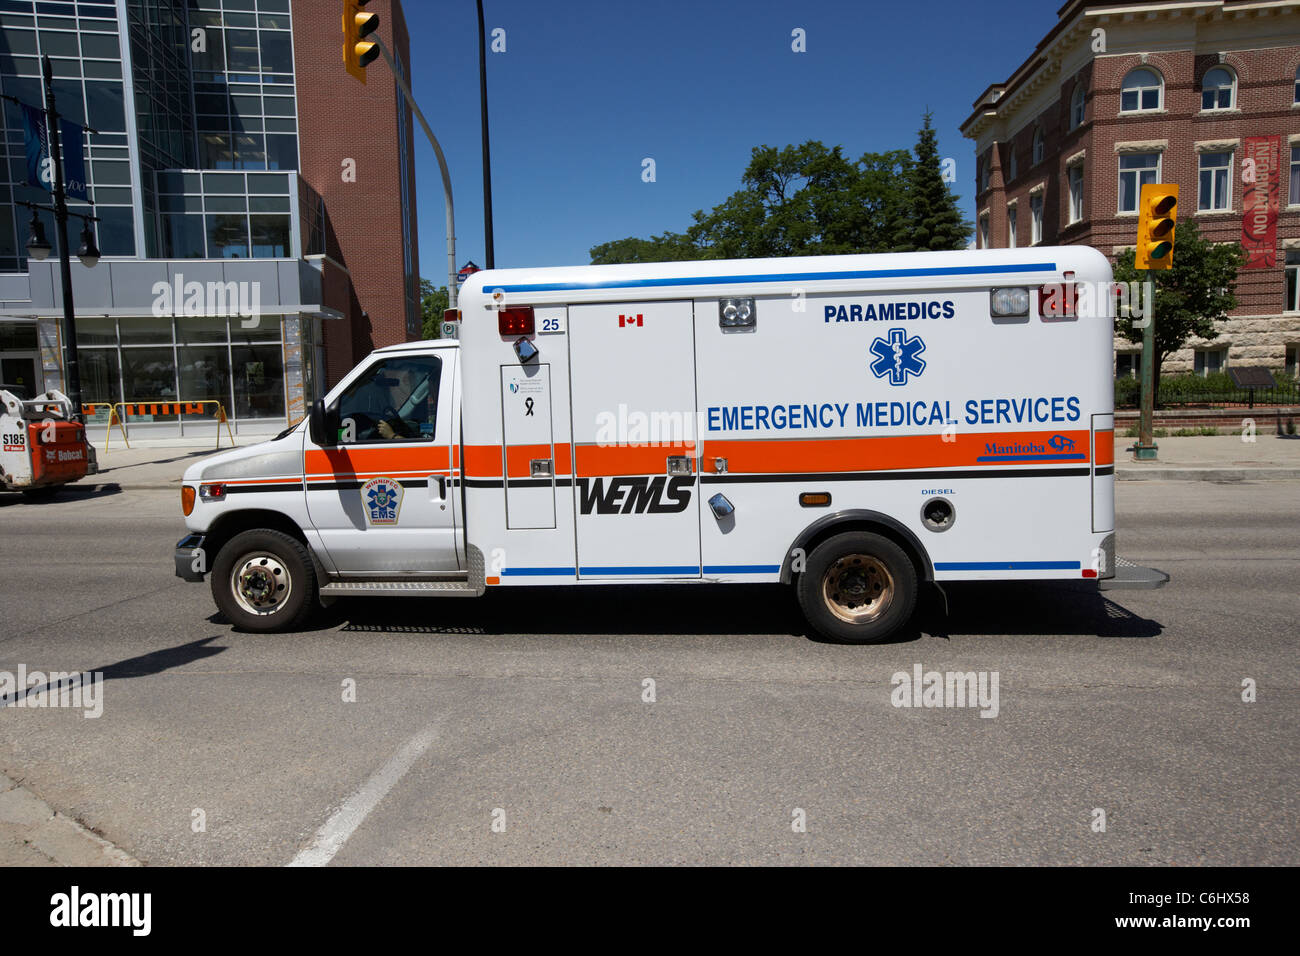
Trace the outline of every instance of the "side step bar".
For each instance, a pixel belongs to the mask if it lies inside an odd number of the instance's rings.
[[[464,580],[454,581],[343,581],[326,584],[320,587],[321,596],[327,598],[342,596],[428,596],[432,597],[459,596],[473,597],[481,595],[483,591]]]
[[[1161,588],[1170,581],[1170,575],[1157,569],[1144,567],[1122,558],[1116,557],[1115,562],[1115,573],[1113,577],[1099,579],[1098,586],[1100,590],[1153,589]]]

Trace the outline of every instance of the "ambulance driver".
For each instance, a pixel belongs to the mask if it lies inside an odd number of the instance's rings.
[[[399,360],[389,364],[385,370],[385,383],[388,387],[388,404],[376,428],[381,438],[391,440],[433,438],[434,416],[436,412],[436,395],[432,394],[437,370],[427,359],[405,361]]]

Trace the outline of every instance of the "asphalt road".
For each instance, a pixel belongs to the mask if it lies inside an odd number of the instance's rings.
[[[689,863],[1296,864],[1299,860],[1300,665],[1295,652],[1300,482],[1119,484],[1120,554],[1173,574],[1164,591],[1096,593],[1083,584],[952,588],[950,613],[925,612],[902,640],[880,647],[841,647],[807,639],[791,594],[780,588],[544,589],[465,599],[341,602],[298,635],[235,634],[216,613],[207,589],[172,577],[171,547],[183,530],[174,493],[73,491],[47,504],[0,496],[0,669],[104,671],[102,717],[66,709],[0,709],[0,770],[142,861],[157,864]],[[899,708],[891,705],[892,674],[923,670],[997,672],[998,715],[990,720],[972,708]],[[1242,702],[1243,679],[1257,682],[1257,701]],[[356,681],[356,702],[344,702],[345,682]],[[644,701],[646,678],[654,681],[655,702]]]

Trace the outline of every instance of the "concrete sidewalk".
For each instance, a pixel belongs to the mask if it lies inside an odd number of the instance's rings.
[[[1300,479],[1300,437],[1281,437],[1271,434],[1259,434],[1253,442],[1244,442],[1238,435],[1157,438],[1158,460],[1137,462],[1127,450],[1137,439],[1116,437],[1116,476],[1121,480],[1261,480]],[[178,441],[174,444],[127,448],[112,443],[106,451],[96,442],[100,473],[81,481],[78,486],[116,485],[124,489],[178,489],[186,467],[216,453],[211,442]],[[252,445],[264,439],[261,435],[236,438],[237,446]]]

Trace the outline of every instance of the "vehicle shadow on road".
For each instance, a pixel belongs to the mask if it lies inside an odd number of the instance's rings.
[[[788,636],[822,642],[826,640],[808,629],[790,588],[758,585],[666,586],[653,587],[547,588],[501,589],[481,599],[446,598],[344,599],[313,616],[307,630],[340,629],[359,632],[488,635],[511,634],[705,635],[724,634]],[[1163,633],[1163,625],[1135,614],[1097,591],[1095,585],[1054,582],[1016,583],[990,582],[946,585],[947,605],[932,586],[923,587],[920,605],[911,622],[887,643],[908,643],[928,634],[946,638],[987,635],[1085,635],[1109,638],[1152,638]]]
[[[116,482],[107,484],[80,486],[74,484],[60,488],[50,494],[29,494],[17,493],[0,495],[0,507],[18,504],[29,506],[56,506],[62,501],[94,499],[120,494],[123,489]]]
[[[82,669],[79,673],[100,675],[103,681],[144,677],[150,676],[219,654],[228,649],[226,646],[207,646],[212,642],[221,638],[217,635],[173,647],[161,649],[106,665]],[[44,685],[27,687],[19,697],[25,699],[38,694],[57,693],[66,685],[61,681],[47,681]]]

